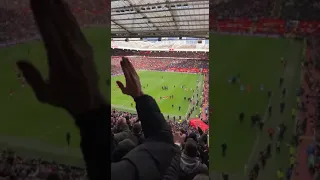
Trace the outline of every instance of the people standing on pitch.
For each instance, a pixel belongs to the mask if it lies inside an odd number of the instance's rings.
[[[258,163],[257,162],[254,166],[253,170],[254,172],[254,178],[255,180],[258,176],[260,171],[260,167]]]
[[[266,154],[269,159],[272,155],[271,154],[272,147],[270,143],[269,143],[266,148]]]
[[[286,172],[286,178],[287,180],[291,180],[291,177],[293,172],[294,166],[292,166],[288,168]]]
[[[276,152],[279,153],[280,153],[280,146],[281,144],[279,140],[276,142]]]
[[[168,90],[168,86],[162,86],[162,90]]]
[[[10,98],[12,98],[13,94],[13,90],[11,88],[9,92]]]
[[[261,118],[261,117],[257,111],[256,114],[255,114],[251,116],[252,126],[254,126],[258,124],[256,123],[260,123],[262,119]]]
[[[272,114],[272,106],[270,104],[268,107],[268,117],[270,118]]]
[[[293,167],[296,165],[296,159],[295,155],[290,155],[289,162],[290,160],[290,166]]]
[[[277,170],[276,173],[278,180],[284,180],[284,173],[281,168]]]
[[[280,87],[282,87],[284,80],[284,78],[282,77],[280,77],[279,82]]]
[[[253,114],[251,117],[251,123],[252,127],[256,125],[256,118]]]
[[[264,126],[264,122],[260,120],[259,123],[259,127],[260,131],[262,131]]]
[[[222,179],[225,180],[229,180],[229,175],[225,173],[222,173]]]
[[[239,120],[241,124],[244,120],[245,115],[242,111],[239,115]]]
[[[242,83],[240,86],[240,90],[242,93],[245,89],[244,85]]]
[[[260,86],[260,90],[263,91],[264,91],[264,84],[261,84]]]
[[[237,78],[234,76],[233,75],[231,83],[234,84],[237,82]]]
[[[247,86],[247,91],[249,94],[252,90],[252,87],[249,83]]]
[[[71,136],[70,132],[67,132],[66,135],[66,139],[68,147],[70,146]]]
[[[285,104],[283,100],[280,104],[280,113],[283,114],[285,108]]]
[[[238,73],[236,77],[237,84],[238,83],[240,83],[241,82],[240,77],[240,73]]]
[[[279,133],[278,140],[281,141],[282,141],[284,137],[284,133],[286,132],[287,128],[285,125],[286,124],[281,123],[278,127]]]
[[[275,132],[273,128],[269,128],[268,131],[268,135],[270,140],[273,140],[273,137]]]
[[[286,88],[283,88],[282,93],[282,97],[284,98],[286,94]]]
[[[226,155],[227,148],[227,144],[225,143],[224,142],[221,146],[222,150],[222,157],[225,157]]]
[[[262,168],[264,169],[264,168],[266,164],[266,159],[265,155],[263,151],[261,151],[259,155],[259,159],[261,163]]]

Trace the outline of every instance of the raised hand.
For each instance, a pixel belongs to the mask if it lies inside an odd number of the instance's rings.
[[[61,0],[31,0],[31,7],[36,21],[46,48],[49,70],[49,75],[47,80],[43,79],[39,71],[33,65],[26,61],[20,61],[16,64],[22,72],[26,80],[33,90],[38,100],[41,102],[66,109],[71,115],[77,115],[98,107],[105,102],[99,90],[98,79],[98,75],[95,67],[92,48],[88,43],[67,4]]]
[[[141,85],[139,77],[134,68],[131,62],[125,57],[123,57],[121,62],[120,62],[126,81],[126,86],[124,86],[122,82],[118,81],[117,80],[117,84],[121,90],[123,94],[125,94],[133,97],[134,98],[138,97],[143,95],[142,88],[141,90]]]

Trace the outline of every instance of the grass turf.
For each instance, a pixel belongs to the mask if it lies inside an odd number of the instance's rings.
[[[200,91],[194,91],[198,84],[201,90],[202,79],[202,75],[196,74],[192,74],[168,72],[142,71],[139,71],[140,80],[142,84],[143,90],[146,94],[150,95],[156,99],[159,106],[161,110],[165,115],[174,116],[181,116],[185,116],[191,103],[184,99],[184,97],[188,98],[193,96],[193,94],[197,94],[201,95]],[[116,81],[120,81],[125,83],[124,75],[122,75],[112,77],[112,91],[111,93],[112,97],[111,102],[114,108],[120,109],[128,111],[135,111],[135,105],[133,100],[131,97],[123,95],[120,89],[116,86]],[[173,99],[167,98],[166,100],[164,97],[173,95],[175,97]],[[168,86],[168,90],[162,90],[162,86]],[[180,87],[185,86],[188,90]],[[178,110],[179,105],[182,109]],[[160,96],[162,98],[160,101]],[[171,106],[174,105],[174,107]]]
[[[40,70],[44,77],[47,76],[48,69],[45,50],[42,42],[38,41],[21,44],[14,46],[0,49],[0,66],[2,75],[0,79],[1,84],[0,89],[0,99],[1,117],[0,136],[11,136],[35,139],[39,141],[39,145],[48,143],[60,147],[65,147],[66,145],[65,135],[68,130],[72,136],[72,147],[79,147],[79,134],[71,118],[64,110],[47,105],[41,104],[37,101],[30,87],[28,86],[22,88],[18,80],[14,71],[16,61],[22,59],[27,59],[30,61]],[[110,79],[110,49],[111,33],[109,28],[87,28],[83,30],[89,42],[92,46],[94,51],[94,57],[101,80],[101,89],[106,98],[110,100],[110,90],[105,84],[106,79]],[[9,96],[9,92],[11,88],[13,91],[13,95],[11,99]],[[29,50],[31,54],[27,54]]]
[[[280,58],[282,57],[299,65],[300,53],[302,48],[301,43],[297,43],[290,40],[259,37],[249,37],[221,35],[210,35],[210,107],[213,110],[210,116],[210,171],[233,173],[243,173],[244,166],[247,162],[253,150],[254,143],[258,135],[256,128],[251,128],[251,123],[250,116],[257,112],[264,116],[269,102],[267,95],[267,90],[272,90],[278,97],[272,98],[279,101],[280,97],[279,88],[279,78],[285,73],[280,63]],[[239,72],[241,76],[241,83],[246,87],[250,84],[252,88],[252,92],[240,92],[240,85],[232,85],[228,83],[228,77],[237,75]],[[224,159],[221,154],[221,143],[227,143],[228,147],[227,151],[227,155]],[[240,112],[244,112],[246,116],[243,124],[239,123],[238,116]],[[288,111],[285,116],[280,118],[290,119],[290,111]],[[289,78],[300,78],[294,75],[296,72],[292,70],[293,75]],[[279,111],[278,103],[277,106],[273,107],[274,111]],[[260,90],[260,84],[264,84],[264,91]],[[281,161],[287,161],[286,153]],[[286,91],[296,91],[291,87]],[[279,123],[280,119],[274,120],[275,124]],[[293,93],[291,98],[295,99]],[[266,145],[268,142],[261,142]],[[299,79],[294,80],[299,82]],[[291,108],[291,105],[287,106]]]

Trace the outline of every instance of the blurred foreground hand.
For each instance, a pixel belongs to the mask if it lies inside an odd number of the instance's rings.
[[[37,98],[41,102],[65,109],[72,115],[75,116],[96,108],[99,108],[101,104],[105,103],[99,89],[98,80],[98,75],[95,67],[93,53],[92,49],[83,34],[80,28],[66,3],[61,0],[31,0],[31,8],[46,48],[49,70],[48,80],[44,80],[39,71],[31,64],[27,61],[20,61],[16,64],[22,72],[26,80],[33,90]]]

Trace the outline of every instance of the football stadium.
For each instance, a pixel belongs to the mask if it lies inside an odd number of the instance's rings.
[[[210,175],[212,179],[232,179],[243,180],[248,179],[252,180],[289,179],[293,180],[306,179],[312,179],[318,176],[318,164],[316,152],[318,147],[317,136],[317,129],[313,124],[319,120],[318,113],[318,95],[313,94],[318,91],[314,89],[319,81],[317,77],[318,69],[313,67],[319,61],[319,53],[316,49],[319,45],[319,32],[320,22],[314,21],[316,17],[313,13],[318,7],[311,3],[298,3],[294,0],[290,3],[265,1],[242,3],[234,1],[210,3],[210,87],[209,93],[210,137]],[[300,13],[299,19],[296,14]]]

